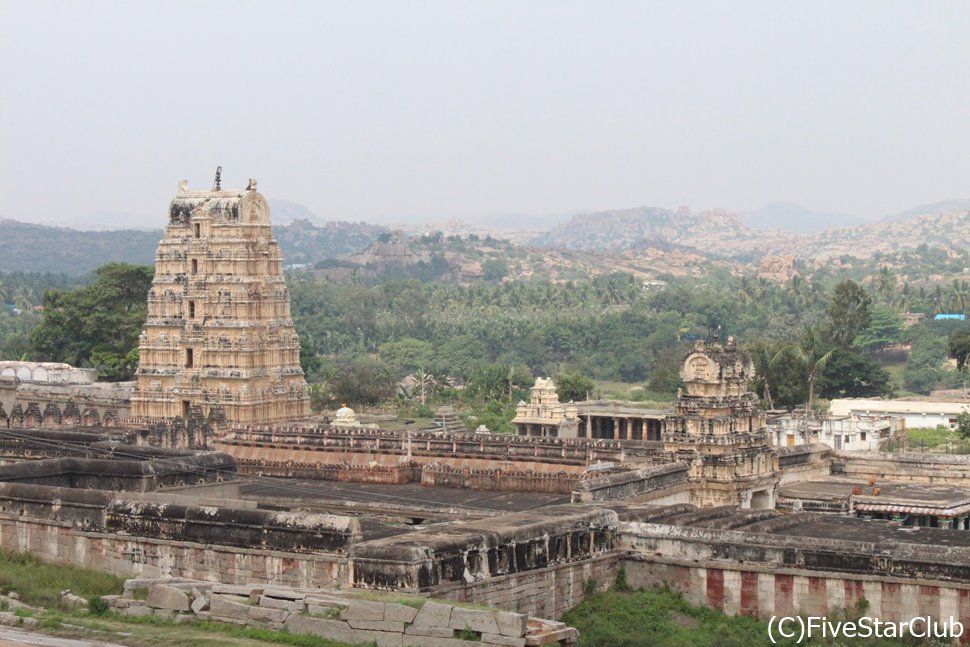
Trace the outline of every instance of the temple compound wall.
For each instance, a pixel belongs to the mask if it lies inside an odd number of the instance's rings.
[[[92,383],[26,382],[17,377],[0,376],[0,428],[22,427],[26,428],[88,426],[117,426],[121,420],[130,416],[130,398],[134,383]],[[84,369],[71,369],[78,372]]]
[[[299,342],[290,313],[290,295],[283,275],[279,247],[272,235],[269,206],[252,179],[245,190],[222,190],[219,172],[212,191],[188,191],[183,181],[169,208],[168,224],[157,251],[154,280],[149,292],[147,321],[139,340],[140,363],[136,374],[137,388],[132,398],[132,416],[152,419],[185,417],[192,407],[199,407],[205,417],[213,407],[219,407],[231,423],[267,423],[305,418],[310,413],[307,387],[299,361]]]
[[[683,594],[692,603],[708,606],[730,614],[751,615],[765,619],[775,615],[796,615],[831,616],[864,601],[869,616],[896,622],[920,616],[970,620],[970,550],[967,546],[949,547],[894,543],[891,551],[874,536],[867,541],[785,536],[729,530],[729,526],[704,528],[633,522],[623,525],[618,538],[623,553],[619,562],[631,587],[668,587]],[[787,524],[812,524],[810,516],[798,515]]]
[[[300,587],[343,586],[349,579],[348,556],[352,545],[360,536],[359,523],[353,518],[321,514],[278,512],[228,506],[205,506],[153,491],[158,487],[220,481],[235,478],[235,465],[230,456],[216,453],[122,447],[108,443],[99,448],[110,459],[56,458],[0,466],[0,549],[31,552],[44,560],[95,568],[127,576],[137,575],[183,577],[231,583],[270,582]]]

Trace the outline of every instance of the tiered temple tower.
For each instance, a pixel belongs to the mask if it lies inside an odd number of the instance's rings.
[[[725,344],[697,342],[694,349],[685,359],[681,374],[686,386],[686,393],[679,392],[673,415],[668,417],[662,438],[667,452],[690,464],[691,502],[701,506],[738,505],[744,508],[773,508],[775,492],[778,481],[778,455],[770,446],[763,413],[758,406],[757,396],[748,390],[748,382],[754,378],[755,370],[750,355],[737,347],[733,337],[729,337]]]
[[[280,249],[271,232],[269,206],[252,179],[245,190],[222,190],[218,171],[213,191],[188,191],[183,180],[169,208],[169,221],[156,254],[155,276],[149,293],[147,322],[139,340],[140,363],[137,373],[137,387],[131,403],[133,417],[156,418],[186,417],[197,406],[205,416],[220,410],[233,423],[268,423],[304,418],[310,413],[307,387],[299,361],[300,344],[291,318],[289,294],[282,271]]]

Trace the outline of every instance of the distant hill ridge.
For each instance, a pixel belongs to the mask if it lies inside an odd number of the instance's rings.
[[[0,256],[0,271],[51,272],[78,275],[89,273],[104,263],[115,261],[150,265],[154,264],[155,252],[162,235],[162,230],[126,230],[86,231],[26,223],[8,219],[0,219],[0,238],[3,242],[3,252]],[[313,264],[322,259],[359,251],[365,248],[388,229],[364,223],[328,222],[319,227],[308,220],[296,220],[288,225],[274,225],[273,231],[280,243],[285,264]]]

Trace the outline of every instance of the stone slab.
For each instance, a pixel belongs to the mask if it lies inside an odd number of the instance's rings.
[[[176,611],[186,612],[190,610],[190,603],[188,595],[183,591],[167,585],[161,584],[155,584],[150,587],[146,601],[146,606],[156,609],[166,609]]]
[[[417,608],[405,605],[394,603],[386,603],[384,609],[384,621],[397,621],[405,623],[409,623],[413,622],[418,612]]]
[[[501,634],[498,624],[495,617],[495,612],[456,607],[452,610],[449,627],[457,630],[468,629],[482,633]]]
[[[251,606],[245,603],[234,601],[223,596],[215,594],[210,598],[210,607],[209,611],[211,615],[225,618],[246,620]]]
[[[282,624],[290,615],[289,610],[269,608],[258,606],[249,607],[249,616],[250,620],[262,623],[271,623]]]
[[[482,633],[481,639],[482,645],[498,645],[504,647],[525,647],[526,641],[524,637],[513,638],[508,636]]]
[[[142,605],[133,605],[126,608],[121,611],[123,615],[136,617],[143,616],[147,616],[152,614],[152,610],[146,606]]]
[[[292,613],[297,613],[302,611],[307,607],[302,599],[288,599],[269,597],[264,593],[259,599],[259,606],[264,608],[279,609],[285,610]]]
[[[499,628],[499,633],[502,635],[515,638],[524,636],[527,631],[529,618],[527,614],[522,614],[504,611],[498,611],[494,616]]]
[[[419,626],[449,627],[453,607],[450,605],[429,601],[424,604],[414,619],[413,624]]]
[[[405,628],[404,623],[399,621],[373,620],[362,620],[348,619],[346,622],[354,629],[400,633],[404,633]]]
[[[190,605],[192,612],[197,614],[203,611],[207,611],[209,608],[209,598],[203,595],[202,596],[196,597]]]
[[[384,618],[384,603],[378,602],[359,600],[353,600],[349,606],[341,614],[342,620],[363,620],[382,621]]]
[[[290,633],[312,635],[328,639],[337,642],[342,642],[352,644],[360,642],[356,631],[344,622],[337,620],[330,620],[300,615],[291,615],[284,624],[285,629]]]
[[[403,636],[402,647],[482,647],[482,643],[477,641],[469,641],[452,638],[443,638],[415,635],[405,635]]]
[[[415,635],[436,637],[443,638],[454,638],[454,632],[451,628],[441,627],[423,626],[411,625],[406,628],[405,633],[407,635]]]
[[[265,588],[262,595],[268,597],[289,600],[304,600],[308,594],[295,591],[291,589],[271,588]]]

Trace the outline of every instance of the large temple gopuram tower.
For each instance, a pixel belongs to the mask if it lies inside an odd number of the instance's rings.
[[[169,220],[156,254],[155,274],[148,300],[148,317],[139,341],[140,363],[137,373],[137,387],[131,402],[132,416],[146,418],[186,417],[197,406],[205,416],[219,408],[231,423],[269,423],[304,418],[310,413],[307,387],[299,361],[299,341],[291,319],[289,294],[282,271],[279,246],[272,236],[269,206],[252,179],[245,190],[222,190],[219,170],[212,191],[188,191],[183,180],[169,208]]]

